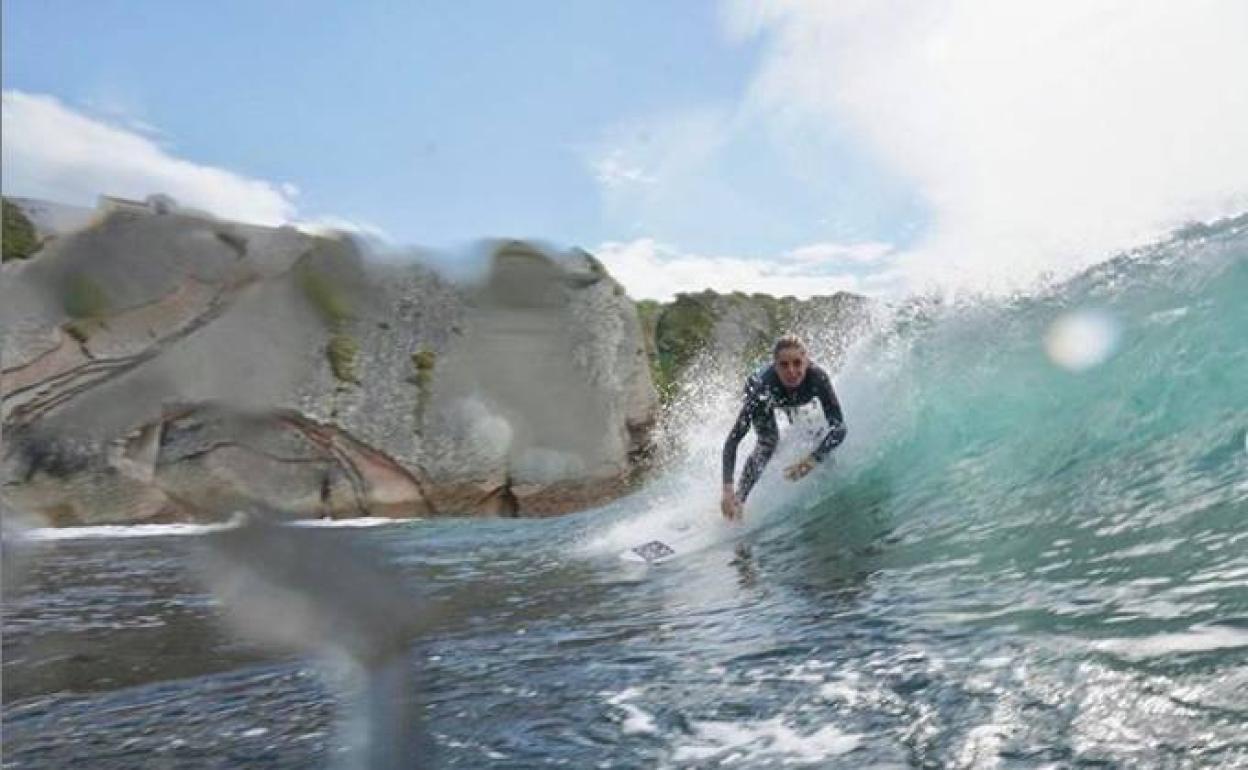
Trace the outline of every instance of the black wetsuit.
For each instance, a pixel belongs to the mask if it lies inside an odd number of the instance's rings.
[[[847,433],[841,408],[827,373],[816,364],[810,363],[803,381],[793,391],[786,388],[771,364],[750,376],[746,383],[744,403],[736,421],[723,446],[723,484],[732,484],[738,445],[752,425],[757,435],[757,443],[743,469],[736,496],[741,501],[745,500],[774,451],[778,440],[778,429],[774,409],[803,406],[817,397],[830,427],[811,454],[818,463],[843,441]]]

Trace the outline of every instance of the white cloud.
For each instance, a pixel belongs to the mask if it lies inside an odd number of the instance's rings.
[[[803,246],[785,253],[786,258],[800,264],[815,264],[829,262],[835,262],[866,265],[879,262],[894,252],[892,244],[880,242],[865,242],[853,244],[829,243],[816,243]]]
[[[165,139],[162,131],[142,117],[146,113],[141,99],[114,84],[98,89],[94,95],[84,100],[81,105],[81,112],[87,116],[110,125],[123,127],[130,131],[144,135],[159,143]]]
[[[763,6],[743,0],[727,7],[726,24],[733,37],[763,36],[763,63],[751,86],[747,108],[794,134],[830,126],[849,127],[871,150],[922,192],[933,220],[925,240],[896,259],[910,290],[933,284],[1001,288],[1028,282],[1044,270],[1062,274],[1152,237],[1186,220],[1217,217],[1248,207],[1248,90],[1241,79],[1248,70],[1248,5],[1238,0],[1026,2],[975,2],[971,0],[792,2]]]
[[[671,300],[676,293],[698,292],[709,288],[724,293],[735,291],[758,292],[779,296],[792,295],[803,298],[815,295],[826,295],[841,291],[858,291],[862,280],[852,273],[826,270],[827,266],[810,260],[810,251],[803,257],[793,256],[802,249],[773,260],[753,259],[735,256],[711,256],[682,252],[676,248],[648,237],[631,241],[603,243],[594,253],[634,299]],[[838,250],[831,244],[820,244],[819,248],[830,252]],[[854,253],[855,245],[839,247],[841,252]],[[867,244],[877,248],[881,244]]]
[[[647,173],[639,166],[629,164],[624,160],[624,150],[617,148],[609,151],[602,157],[592,162],[595,179],[606,188],[615,188],[627,185],[640,184],[652,184],[658,181],[656,177]]]
[[[167,193],[187,207],[205,210],[224,218],[274,226],[296,218],[293,189],[177,158],[140,133],[96,120],[68,108],[52,97],[15,91],[3,91],[3,160],[5,193],[92,207],[100,193],[140,199],[152,193]]]

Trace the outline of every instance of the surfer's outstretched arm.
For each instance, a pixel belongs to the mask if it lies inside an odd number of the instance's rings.
[[[757,439],[755,447],[742,470],[737,498],[743,504],[776,449],[779,438],[778,428],[773,409],[763,404],[752,414],[752,423]]]
[[[741,515],[740,504],[735,494],[733,482],[735,471],[737,448],[741,441],[748,432],[751,424],[750,415],[752,408],[752,399],[747,387],[747,396],[740,412],[723,446],[722,455],[722,478],[723,482],[721,508],[725,518],[737,518]]]
[[[821,462],[829,453],[843,442],[847,434],[843,413],[829,377],[824,372],[820,372],[821,376],[816,381],[816,395],[819,400],[829,427],[827,431],[811,454],[811,458],[816,462]]]
[[[735,472],[736,457],[738,446],[749,430],[751,425],[751,404],[749,398],[744,405],[724,443],[722,453],[722,472],[724,485],[732,485]]]
[[[735,519],[741,517],[741,504],[745,499],[774,448],[774,440],[767,442],[768,426],[772,427],[771,434],[776,433],[774,417],[761,376],[755,374],[748,379],[745,386],[743,403],[736,420],[725,441],[722,454],[722,494],[721,509],[726,518]],[[742,474],[741,489],[734,492],[733,480],[735,473],[737,447],[752,426],[756,429],[760,443],[747,462]]]

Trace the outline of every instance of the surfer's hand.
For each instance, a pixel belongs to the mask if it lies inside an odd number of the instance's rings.
[[[805,476],[815,467],[816,463],[812,457],[808,457],[784,469],[785,478],[791,481],[795,481]]]
[[[742,510],[740,502],[736,497],[735,493],[730,486],[725,486],[721,502],[721,511],[725,519],[732,521],[742,518]]]

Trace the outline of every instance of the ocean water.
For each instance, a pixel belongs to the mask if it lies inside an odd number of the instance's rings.
[[[732,417],[738,384],[709,374],[680,401],[669,468],[640,493],[601,509],[555,520],[369,522],[369,527],[27,533],[5,551],[3,767],[7,768],[430,767],[1248,768],[1248,222],[1200,228],[1099,266],[1069,282],[1009,299],[914,302],[884,317],[834,377],[851,429],[835,460],[796,485],[780,480],[778,457],[739,526],[720,522],[716,508],[718,447]],[[654,537],[683,539],[687,555],[649,568],[618,559],[621,550]],[[783,453],[800,453],[813,426],[807,416],[786,429]]]

